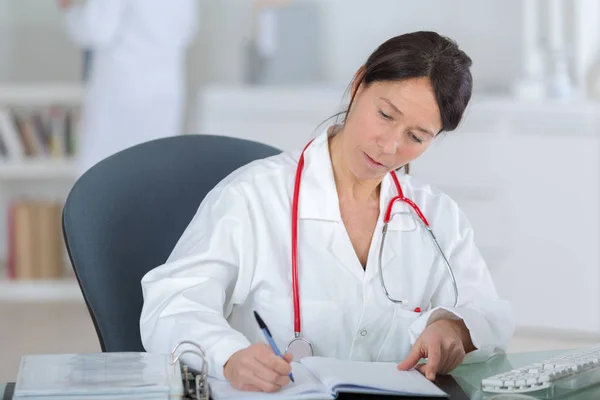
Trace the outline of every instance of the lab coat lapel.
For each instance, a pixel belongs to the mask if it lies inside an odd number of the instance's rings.
[[[345,229],[341,216],[338,197],[330,157],[327,132],[324,132],[316,138],[312,144],[305,150],[305,163],[301,181],[299,201],[299,220],[316,220],[324,225],[320,231],[323,236],[321,243],[338,262],[342,269],[351,274],[362,281],[364,277],[364,272]],[[303,236],[299,232],[299,237]]]
[[[341,222],[341,217],[337,193],[329,151],[327,133],[325,132],[317,137],[306,150],[304,155],[305,163],[301,178],[300,187],[299,204],[298,211],[300,220],[306,219],[319,220],[333,222]]]
[[[377,276],[379,268],[379,257],[383,236],[382,232],[384,225],[383,221],[387,206],[390,200],[397,195],[396,191],[389,174],[387,174],[382,181],[380,191],[379,217],[374,231],[369,253],[369,258],[367,264],[367,274],[369,280]],[[382,268],[385,268],[396,255],[395,246],[390,246],[389,235],[389,230],[390,226],[388,224],[388,232],[383,249],[381,262]]]
[[[389,222],[387,226],[387,233],[383,247],[382,268],[385,269],[396,256],[396,249],[398,248],[394,243],[395,232],[399,230],[410,229],[410,224],[405,226],[401,220],[400,216],[394,216]],[[379,230],[376,237],[379,239],[378,252],[379,252],[383,235],[382,233],[384,225],[383,220],[389,204],[399,193],[389,172],[382,181],[380,192],[380,209]],[[400,211],[406,211],[405,203],[396,200],[392,208],[392,213]]]
[[[344,270],[348,272],[362,282],[365,277],[365,272],[353,247],[343,223],[339,223],[334,229],[330,245],[328,250],[338,261],[340,266],[342,266]]]

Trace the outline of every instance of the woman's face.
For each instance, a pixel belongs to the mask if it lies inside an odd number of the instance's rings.
[[[381,179],[387,173],[409,163],[418,157],[426,150],[442,127],[440,112],[429,78],[424,77],[392,82],[375,82],[366,87],[361,85],[355,97],[341,134],[341,147],[348,166],[355,177],[359,180]]]

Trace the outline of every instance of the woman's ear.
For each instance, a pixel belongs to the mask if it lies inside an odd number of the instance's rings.
[[[357,70],[357,71],[354,76],[351,87],[351,99],[353,100],[355,95],[358,94],[358,89],[362,89],[362,81],[363,81],[366,70],[364,65]]]

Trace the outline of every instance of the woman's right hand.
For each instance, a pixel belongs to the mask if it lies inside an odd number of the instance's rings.
[[[267,344],[259,343],[238,351],[231,356],[224,366],[224,375],[234,388],[246,391],[252,391],[275,392],[279,390],[290,382],[289,374],[291,371],[291,367],[290,363],[292,359],[292,354],[285,354],[283,359],[275,354]]]

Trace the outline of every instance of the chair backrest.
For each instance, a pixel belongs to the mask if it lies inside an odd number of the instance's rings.
[[[71,262],[98,335],[102,351],[143,351],[139,329],[139,322],[143,301],[140,280],[146,272],[165,262],[207,193],[220,181],[236,169],[254,160],[274,155],[281,151],[263,144],[229,137],[205,135],[185,135],[155,140],[131,147],[107,158],[94,166],[79,178],[69,193],[63,211],[62,221],[64,237]]]

